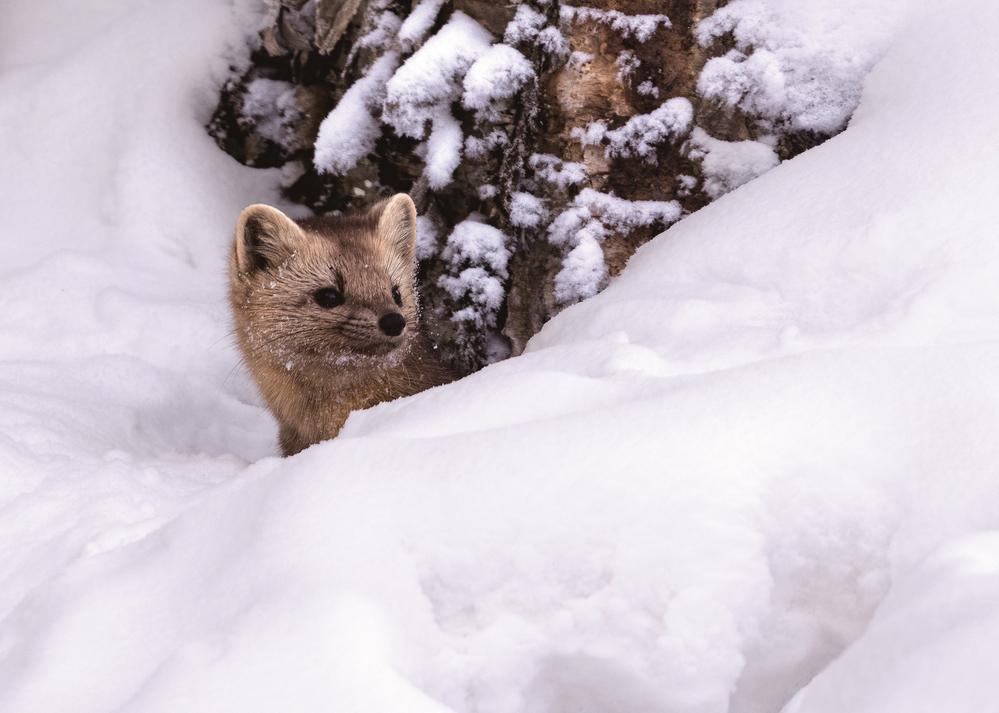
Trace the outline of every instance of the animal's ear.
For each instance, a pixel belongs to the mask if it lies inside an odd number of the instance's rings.
[[[400,193],[373,206],[371,210],[373,216],[377,222],[377,231],[380,237],[391,245],[397,252],[408,263],[413,261],[415,256],[417,211],[412,200],[407,194]]]
[[[235,248],[237,264],[240,271],[247,273],[276,266],[282,262],[293,252],[303,237],[301,228],[280,210],[264,204],[254,204],[244,209],[237,220],[235,239]]]

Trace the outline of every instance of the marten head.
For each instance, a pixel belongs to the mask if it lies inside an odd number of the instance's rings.
[[[416,211],[410,196],[399,194],[359,214],[293,220],[275,208],[260,204],[248,206],[238,218],[230,268],[230,296],[239,336],[248,358],[265,360],[292,369],[297,363],[321,361],[336,364],[379,362],[403,354],[417,328],[418,306],[414,285],[415,269]]]

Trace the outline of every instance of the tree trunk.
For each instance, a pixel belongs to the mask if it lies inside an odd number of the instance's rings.
[[[421,215],[420,272],[424,327],[454,366],[466,372],[523,349],[528,339],[557,311],[602,289],[642,243],[748,177],[715,175],[705,158],[720,145],[744,148],[762,170],[826,137],[745,113],[738,103],[698,92],[698,80],[709,58],[739,58],[730,28],[698,35],[699,23],[717,11],[720,0],[596,0],[584,7],[554,0],[527,0],[509,5],[489,0],[421,0],[414,4],[390,0],[283,0],[276,2],[250,69],[227,85],[209,129],[224,150],[250,166],[285,166],[287,197],[318,212],[349,210],[400,190],[412,194]]]

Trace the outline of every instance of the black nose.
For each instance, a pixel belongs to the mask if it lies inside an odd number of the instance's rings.
[[[406,324],[405,318],[399,313],[394,312],[383,315],[378,322],[380,328],[382,332],[389,336],[394,337],[401,334]]]

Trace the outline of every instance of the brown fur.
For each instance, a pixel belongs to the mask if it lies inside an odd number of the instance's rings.
[[[263,205],[249,206],[239,216],[230,264],[230,299],[239,344],[246,362],[279,426],[282,452],[287,456],[336,435],[352,411],[418,392],[453,379],[454,375],[438,362],[428,341],[418,331],[418,298],[414,287],[416,211],[410,198],[401,193],[360,214],[293,221],[277,209]],[[380,317],[397,312],[406,320],[402,333],[394,338],[379,328]],[[315,291],[335,287],[345,302],[326,309],[316,302]],[[395,304],[392,288],[397,286],[402,305]]]

